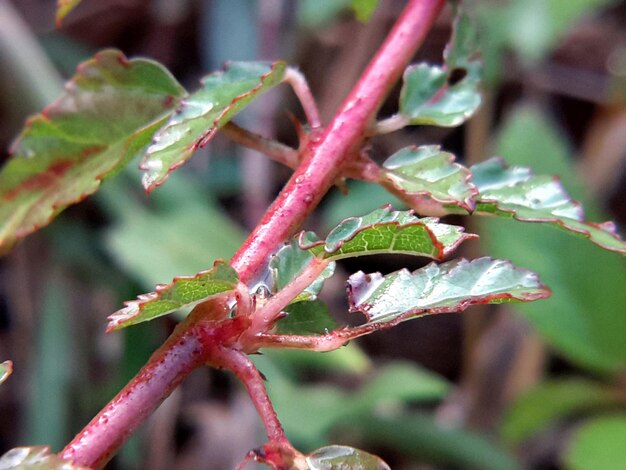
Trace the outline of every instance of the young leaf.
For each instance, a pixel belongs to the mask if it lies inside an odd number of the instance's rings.
[[[441,223],[435,218],[417,218],[412,211],[393,211],[389,204],[364,216],[345,219],[330,232],[325,241],[308,242],[300,235],[300,247],[315,255],[333,261],[345,258],[371,254],[398,253],[429,257],[435,259],[443,259],[455,250],[459,244],[468,239],[476,238],[476,235],[463,233],[463,228]]]
[[[485,257],[470,261],[462,259],[439,264],[432,263],[411,273],[405,269],[384,276],[379,273],[365,275],[363,272],[354,273],[348,280],[350,311],[360,311],[366,315],[368,323],[379,323],[398,322],[429,314],[461,311],[474,304],[532,301],[549,296],[550,292],[539,280],[536,274],[524,269],[515,267],[507,260],[494,260]]]
[[[6,361],[0,363],[0,384],[2,384],[11,374],[13,370],[13,366],[12,361]]]
[[[459,125],[472,116],[481,103],[479,87],[481,68],[480,62],[476,59],[477,43],[475,26],[466,14],[460,12],[455,21],[452,39],[444,54],[445,68],[423,64],[408,67],[404,74],[404,81],[400,96],[400,116],[404,118],[407,124],[423,124],[450,127]]]
[[[143,184],[146,190],[150,191],[164,182],[169,173],[185,163],[196,149],[205,145],[213,136],[218,129],[229,121],[255,98],[281,82],[287,65],[283,62],[266,63],[246,62],[233,62],[228,65],[227,69],[210,75],[204,78],[200,89],[183,100],[180,106],[164,127],[155,134],[152,145],[148,148],[140,167],[144,171]]]
[[[466,167],[454,162],[455,158],[453,154],[443,151],[436,145],[405,147],[391,156],[383,163],[383,169],[381,173],[381,182],[386,186],[390,186],[394,191],[402,194],[404,199],[420,214],[437,215],[443,215],[455,211],[455,206],[461,208],[461,214],[465,211],[470,212],[474,209],[474,198],[478,193],[476,187],[470,182],[471,172]]]
[[[123,166],[148,144],[161,119],[175,107],[178,100],[185,92],[168,71],[155,62],[144,59],[128,60],[120,51],[106,50],[80,65],[75,76],[67,85],[65,94],[41,113],[29,118],[24,129],[12,147],[13,156],[0,173],[0,252],[5,251],[19,238],[26,236],[46,224],[67,206],[80,201],[97,190],[103,179]]]
[[[217,260],[211,270],[201,272],[193,276],[183,276],[174,278],[170,284],[157,285],[155,292],[140,295],[137,300],[126,302],[126,307],[111,315],[107,328],[107,332],[119,329],[138,323],[154,319],[185,307],[189,307],[205,300],[231,292],[237,286],[238,276],[235,270],[224,261]]]
[[[376,456],[365,452],[361,450],[346,446],[333,445],[318,449],[306,456],[306,465],[309,470],[343,469],[376,470],[390,470],[390,468],[383,460]]]
[[[584,221],[584,214],[580,204],[572,200],[556,178],[544,175],[535,175],[526,167],[508,167],[500,158],[493,158],[471,167],[473,182],[479,190],[475,213],[483,215],[494,215],[513,218],[523,221],[550,223],[588,238],[594,243],[608,250],[626,253],[626,243],[616,234],[614,224],[610,222],[597,224]]]
[[[5,470],[88,470],[87,468],[74,465],[60,458],[56,455],[50,453],[49,447],[41,446],[35,446],[33,447],[20,447],[14,448],[8,451],[0,457],[0,469]]]

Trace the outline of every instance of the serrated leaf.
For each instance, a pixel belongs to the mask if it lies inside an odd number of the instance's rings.
[[[331,262],[315,282],[305,289],[293,302],[314,299],[321,289],[324,281],[334,273],[334,261],[346,258],[367,255],[389,253],[424,256],[436,259],[442,259],[450,254],[465,240],[475,238],[474,234],[466,234],[461,227],[441,223],[435,218],[417,218],[412,211],[393,211],[390,204],[361,217],[352,217],[344,220],[331,231],[325,240],[319,240],[313,232],[302,232],[298,237],[282,248],[270,260],[269,267],[271,292],[278,292],[296,277],[317,257]]]
[[[440,146],[435,145],[406,147],[395,153],[384,162],[381,178],[383,184],[392,188],[403,195],[403,199],[420,214],[441,215],[455,211],[455,206],[469,212],[473,211],[475,203],[474,198],[478,193],[477,188],[470,182],[471,174],[469,169],[455,162],[455,156],[448,152],[442,151]]]
[[[2,384],[11,374],[13,370],[13,366],[12,361],[7,360],[1,363],[0,364],[0,384]]]
[[[325,304],[318,300],[314,300],[306,302],[301,302],[293,303],[285,308],[287,315],[276,323],[275,330],[276,334],[295,335],[316,335],[325,334],[336,329],[338,325],[332,316]]]
[[[504,419],[501,432],[504,439],[509,445],[516,445],[557,421],[586,412],[617,405],[626,402],[626,398],[620,395],[618,391],[603,384],[580,378],[569,378],[549,381],[542,383],[520,396],[508,409]]]
[[[83,0],[57,0],[56,21],[58,27],[66,16]]]
[[[65,94],[41,113],[28,119],[26,126],[12,147],[13,156],[0,173],[0,252],[5,251],[18,239],[27,235],[47,224],[67,206],[80,201],[97,190],[102,180],[123,166],[148,144],[161,119],[174,108],[184,91],[167,70],[155,62],[144,59],[127,59],[120,51],[106,50],[80,65],[75,76],[67,85]]]
[[[108,332],[153,319],[186,307],[190,307],[208,299],[225,294],[233,290],[237,286],[238,280],[237,272],[228,264],[224,261],[218,259],[211,270],[201,272],[193,276],[183,276],[174,278],[170,284],[157,285],[155,292],[140,295],[137,300],[126,302],[126,307],[110,316],[107,328]]]
[[[406,119],[408,124],[422,124],[449,127],[458,126],[474,114],[482,101],[479,88],[481,69],[481,63],[476,59],[477,43],[475,26],[466,14],[460,13],[455,20],[452,38],[444,53],[445,67],[431,66],[424,63],[408,67],[404,72],[402,89],[400,95],[400,115]]]
[[[584,221],[584,215],[581,205],[569,197],[557,178],[544,175],[534,175],[529,168],[521,167],[508,167],[500,158],[493,158],[471,167],[474,182],[479,192],[475,213],[483,215],[494,215],[513,218],[524,221],[549,223],[590,239],[594,243],[608,250],[626,253],[626,244],[616,233],[614,224],[610,222],[599,224]]]
[[[355,448],[346,446],[333,445],[318,449],[306,456],[305,461],[308,469],[313,470],[346,469],[373,470],[390,470],[390,468],[383,460],[376,456]]]
[[[332,230],[324,241],[309,242],[300,237],[299,246],[315,255],[333,261],[345,258],[365,255],[387,253],[409,254],[437,259],[443,259],[455,250],[465,240],[475,238],[476,235],[464,233],[461,227],[441,223],[435,218],[418,218],[410,211],[393,211],[389,204],[361,217],[352,217],[344,220]]]
[[[18,447],[10,450],[0,457],[0,470],[89,470],[85,467],[79,467],[68,462],[51,453],[49,447],[43,446],[35,446],[31,447]]]
[[[616,469],[623,468],[626,458],[626,414],[599,417],[589,421],[579,428],[574,434],[568,446],[564,456],[564,461],[567,469],[576,470],[607,469]]]
[[[550,292],[539,280],[536,274],[525,269],[516,267],[506,260],[494,260],[486,257],[470,261],[462,259],[439,264],[432,263],[411,273],[405,269],[384,276],[379,273],[367,274],[360,272],[353,274],[348,281],[350,311],[354,312],[359,311],[366,315],[368,323],[395,322],[430,314],[462,311],[473,304],[518,302],[532,301],[549,296]]]
[[[150,192],[165,181],[169,173],[186,162],[197,148],[204,146],[213,136],[218,129],[226,123],[258,96],[281,82],[284,75],[286,64],[282,62],[267,63],[255,62],[231,62],[226,70],[211,74],[203,79],[201,88],[184,99],[174,115],[170,119],[155,135],[152,145],[148,148],[140,167],[144,172],[143,185]]]

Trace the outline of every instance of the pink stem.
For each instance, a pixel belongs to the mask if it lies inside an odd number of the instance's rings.
[[[244,284],[251,281],[263,267],[268,253],[272,252],[298,228],[313,210],[340,174],[345,163],[358,151],[377,112],[394,83],[400,78],[404,69],[425,37],[444,4],[444,0],[410,0],[383,44],[331,122],[320,137],[314,136],[304,151],[302,163],[298,168],[255,229],[232,259],[232,265],[239,273]]]
[[[247,355],[238,350],[219,347],[212,358],[212,364],[222,368],[226,368],[232,371],[244,384],[259,414],[262,418],[265,429],[268,437],[272,442],[285,444],[288,443],[283,428],[279,421],[266,390],[263,377],[254,364],[248,359]]]
[[[302,162],[262,220],[232,259],[231,264],[238,272],[242,282],[249,285],[264,268],[268,256],[296,230],[313,210],[340,174],[344,165],[358,152],[366,136],[367,130],[388,93],[423,40],[444,5],[445,0],[410,0],[387,38],[326,130],[313,131],[310,141],[304,150]],[[214,343],[227,347],[249,327],[241,315],[231,320],[216,321],[225,316],[223,312],[215,312],[215,305],[200,304],[175,331],[165,344],[159,348],[140,372],[65,448],[60,455],[77,465],[98,468],[103,466],[131,434],[191,371],[206,361],[210,363],[216,348],[207,348],[208,343],[200,338],[212,338]],[[268,421],[267,413],[274,413],[270,403],[258,409],[264,415],[264,422]],[[205,320],[207,315],[217,319],[213,322]],[[262,393],[255,388],[250,393],[257,394]],[[270,431],[278,435],[277,427]],[[258,403],[260,395],[252,398]]]
[[[291,85],[303,108],[308,122],[312,129],[316,129],[321,127],[321,121],[316,102],[312,94],[305,78],[300,71],[290,66],[286,71],[284,80]]]

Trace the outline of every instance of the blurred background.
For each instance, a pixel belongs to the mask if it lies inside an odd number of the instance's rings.
[[[626,468],[626,268],[620,256],[554,229],[509,221],[449,218],[482,236],[479,241],[467,243],[462,256],[488,255],[507,258],[538,272],[555,293],[551,299],[526,305],[474,307],[464,314],[427,317],[369,336],[333,353],[269,352],[256,358],[289,438],[302,452],[330,443],[353,445],[381,455],[394,469]],[[0,453],[19,445],[47,444],[58,452],[136,372],[169,333],[178,319],[172,315],[105,336],[106,316],[157,283],[208,268],[217,257],[230,258],[288,178],[290,171],[219,136],[148,198],[142,191],[136,165],[105,183],[95,196],[67,209],[50,226],[28,238],[0,261],[0,360],[13,359],[15,372],[0,388]],[[626,2],[606,0],[471,0],[467,4],[479,22],[485,67],[484,102],[478,114],[462,128],[415,127],[371,140],[370,156],[380,161],[407,144],[440,143],[468,165],[497,154],[512,164],[531,166],[538,173],[558,174],[569,193],[584,203],[589,221],[613,220],[626,233]],[[193,90],[201,77],[229,60],[287,59],[307,76],[326,123],[381,42],[405,2],[382,0],[367,25],[357,21],[348,0],[84,0],[57,31],[54,27],[54,0],[0,1],[0,147],[6,150],[28,116],[56,98],[78,64],[102,48],[117,47],[129,56],[147,56],[164,63],[187,89]],[[259,419],[240,385],[227,372],[198,369],[163,405],[107,468],[114,469],[231,469],[265,440]],[[237,117],[239,125],[297,146],[291,115],[303,114],[290,90],[279,86]],[[349,181],[349,196],[333,189],[305,227],[324,234],[344,217],[359,215],[388,202],[401,205],[376,185]],[[389,272],[402,267],[419,268],[426,261],[400,257],[370,257],[344,263],[321,295],[339,320],[346,319],[345,277],[356,270]],[[414,60],[438,63],[451,30],[451,10],[447,8]],[[390,116],[397,108],[398,88],[380,112]]]

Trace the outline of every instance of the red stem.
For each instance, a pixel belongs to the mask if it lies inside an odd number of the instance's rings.
[[[344,165],[359,151],[378,109],[425,37],[444,4],[445,0],[410,0],[385,41],[327,128],[313,132],[309,143],[303,152],[303,161],[262,220],[232,259],[232,266],[238,271],[241,281],[250,285],[265,266],[268,256],[296,230],[313,210],[340,174]],[[228,347],[249,325],[238,316],[233,320],[217,321],[224,316],[214,312],[215,304],[198,306],[186,320],[178,326],[168,341],[156,351],[147,364],[138,374],[65,448],[60,455],[76,464],[93,468],[101,468],[133,432],[192,370],[207,361],[212,363],[217,347],[207,347],[207,341],[200,338],[210,338],[221,346]],[[254,378],[247,373],[239,376],[249,388],[266,425],[271,403],[259,408],[258,403],[264,390],[263,384],[250,388]],[[207,320],[207,315],[217,319],[212,321]]]

